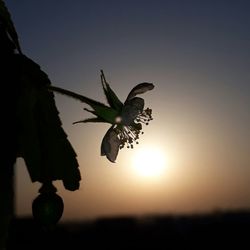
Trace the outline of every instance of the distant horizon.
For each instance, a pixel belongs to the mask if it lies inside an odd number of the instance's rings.
[[[173,213],[151,214],[136,215],[128,214],[120,214],[101,216],[91,218],[73,219],[61,219],[58,223],[58,225],[68,225],[72,224],[76,225],[81,224],[95,223],[101,221],[120,221],[133,220],[137,222],[137,223],[151,221],[158,220],[166,218],[173,219],[190,218],[209,217],[213,217],[231,215],[250,214],[250,207],[248,208],[241,208],[217,209],[209,211],[184,212]],[[34,220],[33,215],[24,215],[22,216],[15,216],[13,220]]]
[[[47,246],[63,249],[75,248],[79,246],[90,246],[95,249],[101,244],[102,248],[115,249],[120,246],[124,249],[141,249],[145,247],[147,249],[157,249],[168,248],[181,249],[186,248],[199,249],[202,245],[212,248],[221,244],[225,247],[237,246],[238,249],[249,247],[249,235],[250,213],[236,213],[214,214],[207,216],[169,217],[147,218],[139,220],[132,218],[106,218],[93,221],[77,222],[63,222],[53,229],[49,231],[43,230],[32,221],[26,220],[16,220],[13,224],[13,229],[10,233],[9,244],[10,250],[22,246],[27,249],[31,249],[42,239],[39,246],[43,248]]]

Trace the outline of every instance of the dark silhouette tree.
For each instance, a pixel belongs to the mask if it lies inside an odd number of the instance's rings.
[[[53,203],[57,196],[55,194],[56,190],[51,181],[62,180],[65,188],[72,191],[77,190],[81,179],[75,152],[67,138],[62,126],[55,103],[53,92],[49,91],[48,87],[51,83],[48,77],[35,62],[30,59],[23,54],[18,40],[18,36],[5,3],[1,0],[0,1],[0,76],[2,95],[1,101],[2,113],[2,134],[1,139],[2,163],[0,169],[0,249],[4,249],[5,241],[7,236],[9,223],[13,215],[14,186],[13,182],[14,170],[14,165],[17,157],[22,157],[26,164],[32,182],[38,181],[43,184],[40,191],[43,195],[39,199],[39,207],[48,205]],[[61,213],[63,207],[58,199],[59,213]],[[41,211],[39,211],[33,215],[41,215]],[[34,210],[38,207],[34,204]],[[51,214],[56,211],[50,211]]]

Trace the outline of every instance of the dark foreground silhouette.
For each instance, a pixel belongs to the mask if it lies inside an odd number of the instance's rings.
[[[173,215],[145,217],[140,219],[129,217],[102,218],[89,222],[82,222],[62,223],[58,224],[54,230],[47,232],[40,227],[32,218],[18,218],[13,220],[10,232],[10,237],[7,250],[18,249],[102,249],[216,249],[219,247],[223,249],[250,249],[250,211],[225,211],[223,212],[215,212],[210,214],[194,215]]]

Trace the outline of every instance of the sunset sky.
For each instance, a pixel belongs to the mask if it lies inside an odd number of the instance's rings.
[[[115,164],[100,155],[100,147],[101,141],[109,126],[108,124],[80,124],[72,125],[73,122],[89,117],[89,113],[83,110],[86,105],[56,93],[56,102],[65,131],[78,156],[82,178],[80,190],[74,192],[66,191],[60,181],[55,182],[59,195],[63,198],[65,207],[62,220],[97,218],[103,216],[126,215],[146,215],[153,214],[212,211],[218,209],[250,208],[250,202],[250,48],[250,2],[246,0],[203,0],[128,0],[124,1],[80,0],[45,0],[41,1],[23,0],[5,0],[6,4],[11,12],[24,54],[37,62],[48,75],[53,85],[71,90],[100,101],[105,102],[100,79],[100,69],[104,70],[106,78],[121,100],[125,100],[130,90],[137,84],[143,82],[153,82],[156,88],[140,96],[145,99],[145,106],[152,108],[154,120],[148,126],[144,126],[144,134],[134,149],[121,149]],[[32,183],[22,159],[18,159],[16,169],[16,212],[18,216],[31,215],[31,202],[38,195],[39,183]],[[150,174],[144,172],[139,167],[149,168],[148,161],[151,166]]]

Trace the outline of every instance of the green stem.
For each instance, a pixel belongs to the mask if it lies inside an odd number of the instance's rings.
[[[78,100],[91,106],[95,105],[102,106],[106,106],[102,103],[101,103],[89,98],[76,93],[59,87],[53,86],[49,85],[51,86],[48,86],[48,89],[51,91],[59,93],[63,95],[65,95],[74,99]]]

